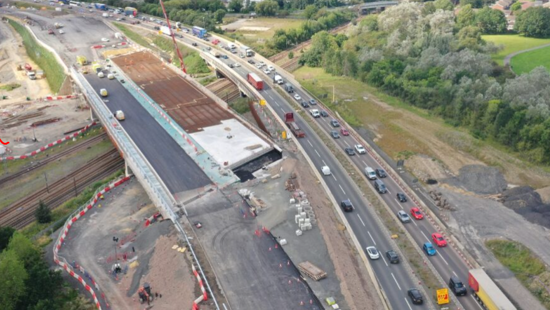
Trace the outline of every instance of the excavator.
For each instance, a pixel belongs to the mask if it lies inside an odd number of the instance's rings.
[[[148,306],[152,300],[153,302],[154,297],[152,293],[151,292],[151,288],[149,284],[150,283],[145,282],[143,286],[140,289],[139,287],[138,293],[140,300],[141,304],[142,304],[146,302],[148,303]]]

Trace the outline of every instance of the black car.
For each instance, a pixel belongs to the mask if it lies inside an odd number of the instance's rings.
[[[458,296],[464,296],[468,293],[467,292],[466,288],[459,278],[455,276],[452,276],[450,277],[449,286],[454,293]]]
[[[386,256],[390,262],[390,263],[394,264],[398,264],[400,260],[399,261],[399,257],[395,251],[391,250],[390,250],[386,252]]]
[[[305,101],[301,101],[301,106],[305,108],[309,108],[310,107],[308,103]]]
[[[249,59],[248,62],[250,64],[255,64],[255,61],[251,59]]]
[[[341,205],[342,209],[346,212],[350,212],[353,211],[353,206],[350,200],[349,199],[341,201]]]
[[[231,68],[234,68],[234,64],[229,64],[230,69]]]
[[[196,46],[194,47],[198,46],[198,44],[194,42],[193,41],[192,46]]]
[[[322,117],[328,117],[329,115],[326,111],[322,110],[320,110],[320,113]]]
[[[354,149],[350,147],[346,147],[345,150],[345,151],[349,156],[353,156],[355,155],[355,151]]]
[[[379,168],[375,170],[377,175],[379,178],[383,178],[387,177],[387,175],[385,171],[383,169]]]
[[[331,131],[331,133],[330,133],[333,138],[336,139],[340,138],[340,136],[338,132],[339,131],[333,131],[335,130]]]
[[[397,193],[397,198],[399,201],[405,203],[403,202],[407,202],[407,198],[405,194],[401,193]]]
[[[209,52],[211,49],[211,47],[206,47],[206,48]]]
[[[155,29],[153,30],[160,30],[160,28],[161,27],[157,26],[152,27]]]
[[[410,298],[413,304],[423,304],[423,299],[422,295],[418,289],[414,288],[408,290],[408,295]]]
[[[334,119],[333,118],[330,122],[333,128],[334,127],[340,127],[340,125],[338,121]]]

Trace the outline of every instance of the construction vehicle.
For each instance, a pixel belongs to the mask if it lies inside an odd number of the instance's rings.
[[[261,80],[257,74],[253,73],[248,73],[247,78],[248,82],[258,90],[262,90],[263,88],[263,80]]]
[[[108,95],[108,91],[106,89],[102,88],[101,90],[100,88],[100,95],[103,97],[107,97]]]
[[[477,300],[488,310],[518,310],[491,279],[483,269],[473,269],[469,270],[468,283],[472,290],[475,298]]]
[[[26,63],[25,62],[24,69],[27,71],[32,71],[32,66],[30,64]]]
[[[146,302],[149,304],[154,298],[153,294],[151,292],[151,288],[150,286],[146,281],[142,287],[138,289],[138,295],[142,304]]]
[[[299,127],[296,123],[292,112],[289,112],[285,114],[285,122],[294,135],[298,138],[302,138],[305,137],[305,134]]]
[[[92,65],[92,70],[97,73],[99,73],[101,70],[101,65],[99,63],[95,62],[93,62]]]
[[[34,80],[38,79],[36,77],[36,73],[33,71],[28,71],[27,73],[27,77],[28,76],[30,80]]]
[[[298,268],[301,273],[306,275],[312,279],[316,281],[318,281],[322,279],[327,277],[327,273],[311,263],[312,262],[306,261],[301,263],[298,266]]]
[[[77,56],[77,63],[82,66],[86,65],[88,63],[86,57],[82,56]]]
[[[60,23],[55,23],[54,26],[56,29],[60,29],[63,28],[64,25]]]

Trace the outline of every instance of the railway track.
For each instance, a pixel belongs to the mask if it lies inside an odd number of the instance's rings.
[[[8,182],[24,175],[34,170],[44,166],[48,164],[75,152],[91,147],[96,144],[107,138],[107,133],[103,133],[99,135],[86,140],[71,147],[56,154],[49,156],[42,160],[34,163],[30,166],[23,169],[13,174],[0,178],[0,187],[7,182]]]
[[[10,226],[17,229],[21,229],[36,220],[34,214],[40,199],[52,210],[84,190],[88,186],[99,180],[100,180],[123,168],[125,162],[116,149],[112,149],[93,159],[85,166],[69,174],[65,177],[12,204],[4,209],[0,211],[0,226]]]
[[[234,83],[227,79],[219,79],[214,82],[208,85],[207,84],[207,88],[213,92],[219,98],[228,102],[237,98],[240,97],[240,91]]]

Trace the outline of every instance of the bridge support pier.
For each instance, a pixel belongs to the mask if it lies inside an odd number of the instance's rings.
[[[129,166],[126,160],[125,162],[125,176],[128,177],[132,175],[133,175],[133,174],[130,167]]]

